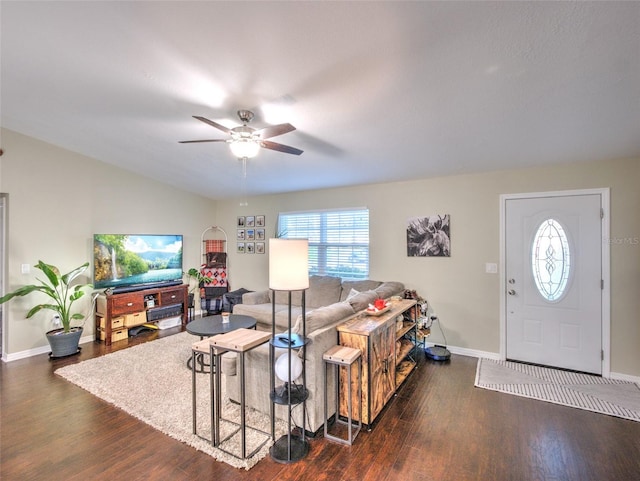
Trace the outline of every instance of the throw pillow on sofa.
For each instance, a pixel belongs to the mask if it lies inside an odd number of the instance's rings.
[[[365,292],[363,291],[373,290],[380,286],[383,283],[380,281],[372,280],[366,279],[368,280],[342,281],[342,288],[341,301],[346,300],[350,293],[352,289],[353,289],[359,292]]]
[[[373,302],[380,296],[374,290],[367,291],[361,292],[355,296],[350,298],[348,301],[343,301],[350,303],[354,311],[357,312],[367,308],[369,304],[373,304]]]

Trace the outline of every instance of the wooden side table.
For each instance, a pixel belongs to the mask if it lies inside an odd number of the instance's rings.
[[[246,451],[246,433],[245,404],[245,353],[268,341],[272,333],[242,328],[209,338],[210,346],[210,355],[216,357],[216,365],[220,366],[220,356],[227,351],[240,353],[240,424],[228,420],[224,420],[238,425],[238,429],[224,439],[220,439],[219,428],[221,418],[221,392],[220,388],[221,378],[220,368],[215,370],[215,384],[214,397],[215,407],[211,409],[213,413],[214,437],[216,441],[216,446],[223,451],[237,458],[244,459],[252,456],[271,438],[271,434],[254,428],[252,429],[266,435],[266,439],[247,456]],[[236,434],[239,430],[241,434],[241,456],[224,449],[219,446]],[[269,395],[265,391],[265,396]]]
[[[362,374],[362,361],[361,350],[344,346],[336,345],[329,349],[323,354],[324,368],[324,438],[351,446],[362,427],[362,419],[360,418],[357,425],[354,426],[352,406],[353,402],[352,379],[352,365],[357,361],[357,393],[356,400],[359,405],[358,409],[361,413],[362,398],[362,394],[361,390],[362,386],[361,380]],[[343,439],[333,434],[329,434],[327,378],[327,370],[329,365],[333,365],[336,376],[335,403],[336,407],[335,424],[342,424],[347,426],[347,438]],[[347,374],[347,386],[349,386],[347,404],[347,421],[341,421],[339,412],[340,400],[339,378],[340,367],[346,368]]]

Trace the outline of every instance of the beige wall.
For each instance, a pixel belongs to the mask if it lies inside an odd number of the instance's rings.
[[[640,194],[637,186],[640,179],[640,160],[589,163],[450,177],[250,198],[248,207],[240,207],[238,201],[219,202],[217,218],[227,231],[233,233],[237,215],[266,215],[267,237],[273,236],[278,212],[285,211],[365,206],[370,209],[370,277],[379,280],[400,280],[427,298],[440,317],[450,346],[494,353],[499,352],[499,275],[485,273],[485,262],[499,263],[499,194],[611,187],[611,238],[620,240],[631,239],[632,243],[611,244],[611,372],[640,376],[640,357],[636,354],[640,341],[640,215]],[[407,218],[431,214],[451,214],[452,257],[448,258],[407,258],[405,232]],[[232,288],[262,289],[267,285],[267,255],[236,254],[231,241],[230,252]]]
[[[598,162],[449,177],[249,198],[249,205],[240,207],[238,199],[216,202],[182,192],[73,153],[7,131],[3,135],[4,156],[0,158],[0,191],[10,193],[8,289],[33,279],[20,274],[20,263],[34,263],[40,258],[72,267],[90,258],[90,240],[95,231],[184,233],[186,268],[199,263],[200,233],[211,224],[221,225],[230,236],[229,259],[231,288],[265,289],[268,283],[267,255],[235,253],[236,216],[265,215],[267,238],[274,235],[277,212],[362,206],[370,209],[371,279],[398,280],[427,297],[441,319],[450,346],[494,353],[499,352],[499,276],[485,273],[485,262],[499,262],[499,194],[611,187],[611,238],[624,241],[611,245],[611,371],[640,377],[640,356],[636,355],[640,339],[640,245],[623,239],[640,239],[640,195],[637,186],[640,175],[640,160]],[[407,217],[435,214],[451,214],[452,258],[407,258],[405,234]],[[47,344],[42,333],[49,320],[24,321],[24,310],[15,305],[10,308],[5,334],[9,340],[9,353]],[[72,210],[76,212],[64,230],[58,225]]]
[[[34,265],[39,259],[57,265],[64,272],[92,259],[92,239],[94,233],[139,233],[184,234],[184,268],[200,265],[200,235],[207,226],[215,223],[215,201],[170,187],[92,159],[4,129],[2,133],[4,155],[0,159],[0,192],[9,193],[7,240],[6,291],[13,290],[20,285],[33,282],[39,271],[32,268],[30,274],[21,274],[21,264]],[[43,312],[31,319],[25,319],[27,299],[17,299],[4,305],[5,315],[3,330],[4,340],[3,356],[48,346],[43,332],[51,328],[51,312]],[[87,321],[84,336],[93,334],[93,325]]]

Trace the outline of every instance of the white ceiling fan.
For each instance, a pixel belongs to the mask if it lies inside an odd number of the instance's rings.
[[[295,155],[299,155],[304,152],[299,149],[279,143],[268,140],[266,140],[295,130],[295,127],[289,123],[285,123],[266,127],[261,129],[254,129],[248,125],[254,117],[254,113],[249,110],[238,110],[237,113],[243,125],[232,128],[227,127],[201,116],[194,116],[194,118],[203,122],[228,134],[230,137],[226,139],[211,139],[180,141],[180,143],[223,142],[229,143],[232,153],[239,159],[245,159],[255,157],[261,148],[272,150]]]

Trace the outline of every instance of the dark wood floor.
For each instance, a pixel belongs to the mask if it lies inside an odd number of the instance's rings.
[[[1,365],[1,414],[0,477],[3,481],[24,480],[208,480],[359,480],[489,480],[493,481],[560,480],[640,480],[640,423],[475,388],[473,387],[477,359],[453,355],[450,363],[443,364],[423,360],[382,414],[371,432],[363,431],[351,448],[326,441],[321,436],[312,440],[309,455],[302,461],[289,465],[277,464],[267,457],[249,471],[237,470],[168,437],[55,375],[54,369],[122,348],[122,342],[109,349],[94,343],[84,345],[80,355],[70,359],[51,361],[44,355]]]

